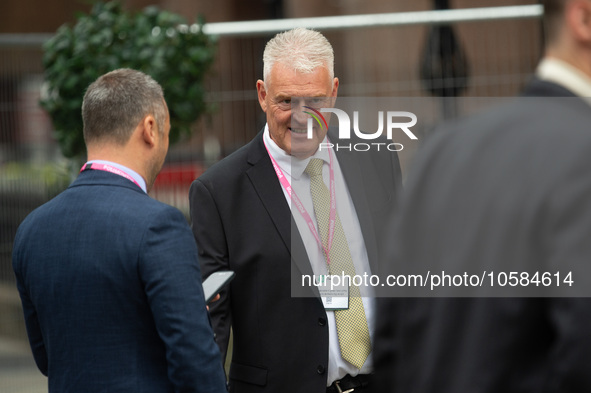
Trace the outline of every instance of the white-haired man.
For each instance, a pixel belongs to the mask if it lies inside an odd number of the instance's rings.
[[[338,137],[317,123],[310,139],[307,134],[307,115],[303,114],[302,106],[329,105],[336,99],[339,82],[334,76],[332,47],[322,34],[308,29],[295,29],[278,35],[267,44],[264,54],[264,80],[256,81],[259,103],[266,114],[267,124],[250,143],[212,167],[191,185],[190,197],[193,231],[199,248],[204,277],[218,270],[235,270],[236,276],[229,289],[210,309],[219,347],[226,354],[230,327],[233,332],[233,351],[229,377],[231,392],[300,392],[305,393],[336,392],[349,390],[362,391],[368,386],[371,372],[371,334],[373,325],[372,300],[363,290],[352,286],[349,304],[335,311],[325,309],[320,298],[307,288],[308,297],[292,296],[303,275],[327,272],[327,258],[332,262],[331,273],[342,262],[359,273],[373,271],[379,255],[374,241],[384,222],[385,212],[395,203],[400,184],[400,168],[397,155],[384,150],[376,154],[357,154],[353,151],[318,151],[319,144]],[[312,196],[311,188],[312,180],[312,165],[325,180],[333,179],[336,208],[341,221],[332,231],[326,231],[324,221],[315,219],[324,205]],[[305,209],[291,213],[290,207],[296,199]],[[296,195],[291,193],[291,181],[302,184]],[[328,238],[334,239],[333,244],[325,259]]]

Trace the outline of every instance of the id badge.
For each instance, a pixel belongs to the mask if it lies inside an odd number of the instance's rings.
[[[340,276],[328,276],[322,276],[325,282],[321,282],[318,288],[325,310],[329,311],[344,310],[349,309],[349,288],[347,280],[341,280]]]

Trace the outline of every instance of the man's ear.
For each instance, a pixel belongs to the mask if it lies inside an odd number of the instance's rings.
[[[335,77],[333,80],[333,88],[331,94],[332,97],[336,97],[338,92],[339,83],[339,79]]]
[[[333,80],[333,88],[331,94],[331,106],[334,106],[336,101],[336,99],[338,92],[339,83],[339,79],[335,77]]]
[[[151,115],[147,115],[140,123],[141,132],[141,136],[145,143],[151,146],[153,146],[156,144],[158,136],[158,130],[155,118]]]
[[[591,44],[591,2],[586,1],[570,2],[565,10],[569,26],[571,30],[574,34],[577,40],[584,42],[587,44]]]
[[[265,87],[264,81],[260,80],[258,80],[256,84],[259,103],[263,111],[266,112],[267,107],[266,98],[267,93]]]

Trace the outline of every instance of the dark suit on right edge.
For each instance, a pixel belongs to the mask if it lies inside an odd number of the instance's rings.
[[[591,107],[564,88],[552,83],[535,80],[525,89],[525,95],[574,97],[549,100],[523,99],[439,131],[419,153],[406,183],[399,216],[392,235],[394,260],[427,267],[437,261],[439,267],[493,265],[496,261],[516,272],[530,265],[556,272],[564,263],[584,265],[591,262]],[[591,301],[586,298],[469,298],[404,299],[393,307],[393,299],[381,299],[378,304],[378,325],[374,352],[379,384],[375,392],[438,393],[591,392]]]

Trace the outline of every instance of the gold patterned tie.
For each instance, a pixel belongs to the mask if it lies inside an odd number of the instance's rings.
[[[366,316],[359,288],[351,283],[350,285],[349,308],[345,310],[335,310],[335,316],[341,354],[344,359],[359,369],[363,366],[371,351],[371,344]],[[326,249],[328,241],[328,233],[330,210],[330,193],[322,177],[323,160],[316,158],[312,158],[304,171],[310,176],[311,183],[310,187],[315,214],[321,238]],[[334,275],[344,275],[353,278],[356,274],[347,242],[338,214],[337,214],[332,244],[329,253],[329,274]]]

